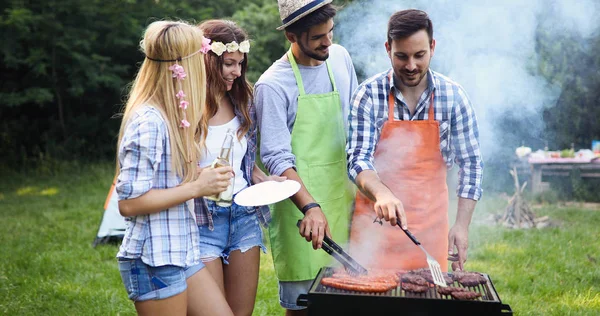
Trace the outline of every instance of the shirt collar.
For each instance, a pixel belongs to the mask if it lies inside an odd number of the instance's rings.
[[[435,79],[435,75],[433,71],[429,67],[428,72],[427,80],[428,82],[427,87],[425,91],[426,91],[428,95],[434,91],[436,90]],[[403,97],[399,89],[396,88],[394,84],[394,77],[392,74],[389,84],[390,90],[399,100],[403,100]],[[394,70],[391,67],[386,73],[386,81],[389,76],[389,72]]]

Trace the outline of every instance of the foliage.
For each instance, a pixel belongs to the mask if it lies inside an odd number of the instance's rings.
[[[543,116],[551,142],[558,148],[569,148],[571,143],[574,143],[576,148],[591,148],[592,139],[600,139],[600,108],[597,103],[600,98],[600,56],[588,52],[597,52],[600,48],[600,37],[598,36],[582,43],[582,39],[568,34],[550,34],[542,29],[538,33],[538,45],[541,53],[540,70],[550,81],[561,86],[562,92],[555,107],[544,110]]]
[[[600,202],[600,196],[598,193],[598,188],[600,188],[600,179],[594,178],[581,178],[579,169],[573,169],[570,173],[569,177],[550,177],[548,181],[552,190],[556,193],[558,199],[564,201],[570,201],[572,200],[577,201]]]
[[[80,158],[93,159],[114,157],[115,139],[119,123],[117,119],[111,119],[120,109],[126,91],[125,87],[133,78],[138,64],[143,57],[138,50],[139,39],[145,26],[154,20],[169,18],[195,22],[216,16],[231,15],[239,8],[238,1],[230,0],[216,2],[202,0],[180,1],[135,0],[123,1],[18,1],[3,3],[0,19],[0,34],[4,40],[0,43],[0,71],[2,78],[0,86],[0,115],[3,119],[0,125],[0,151],[6,154],[0,159],[10,165],[24,165],[48,157],[73,160]],[[246,1],[252,5],[256,1]]]
[[[275,29],[282,24],[279,16],[277,3],[274,1],[265,0],[260,4],[251,4],[245,7],[245,9],[237,12],[233,15],[233,20],[239,23],[240,26],[247,31],[252,40],[252,47],[249,62],[247,77],[249,81],[256,82],[260,76],[273,62],[281,57],[285,52],[288,46],[287,42],[282,32]]]

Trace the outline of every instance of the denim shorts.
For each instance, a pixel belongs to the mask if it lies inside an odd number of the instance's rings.
[[[228,207],[223,207],[219,206],[213,201],[207,199],[208,210],[212,215],[214,228],[211,232],[208,225],[199,226],[201,259],[205,262],[211,261],[219,258],[223,258],[223,262],[227,264],[230,253],[235,250],[239,250],[243,253],[257,246],[261,248],[263,252],[267,252],[263,242],[263,233],[258,220],[255,207],[246,207],[238,205],[234,202]]]
[[[151,300],[158,300],[168,298],[184,292],[187,288],[186,279],[190,277],[205,267],[203,263],[190,267],[186,268],[170,265],[155,267],[150,266],[146,264],[140,259],[117,258],[121,277],[127,291],[129,299],[136,302]]]
[[[279,289],[280,305],[284,308],[290,310],[299,310],[306,309],[306,307],[297,305],[297,299],[300,294],[306,294],[310,288],[314,280],[307,280],[305,281],[279,281]]]

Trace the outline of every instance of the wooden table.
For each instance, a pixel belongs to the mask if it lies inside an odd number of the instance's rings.
[[[569,177],[574,170],[578,169],[579,173],[582,178],[600,178],[600,158],[587,159],[577,158],[550,158],[538,159],[530,158],[528,161],[531,170],[530,183],[530,187],[533,193],[539,193],[548,188],[548,184],[542,181],[542,176],[558,176]]]

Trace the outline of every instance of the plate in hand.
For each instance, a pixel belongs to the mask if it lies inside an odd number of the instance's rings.
[[[297,193],[301,187],[299,182],[292,180],[286,180],[281,182],[275,181],[267,181],[248,187],[237,193],[234,199],[235,203],[242,206],[258,206],[267,205],[279,202]]]

